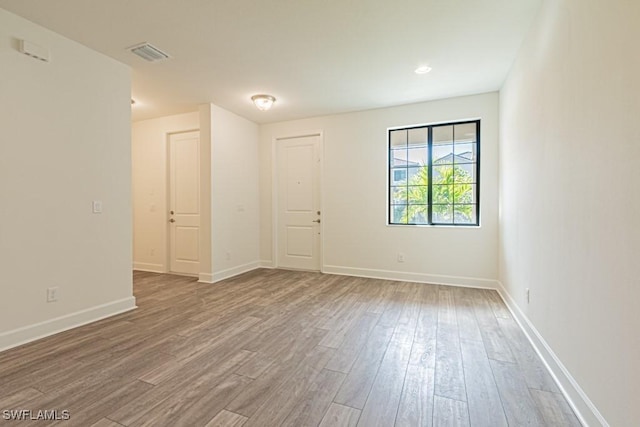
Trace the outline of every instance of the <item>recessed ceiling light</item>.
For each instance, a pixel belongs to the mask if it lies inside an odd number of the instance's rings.
[[[432,68],[426,65],[422,65],[415,69],[415,73],[418,74],[424,74],[429,73],[432,69]]]
[[[251,97],[251,99],[254,103],[257,108],[263,111],[268,111],[276,100],[274,96],[263,94],[258,94]]]

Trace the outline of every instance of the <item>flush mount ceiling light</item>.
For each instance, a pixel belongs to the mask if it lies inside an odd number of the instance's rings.
[[[415,69],[415,73],[418,74],[424,74],[428,73],[433,69],[427,65],[422,65]]]
[[[254,103],[257,108],[262,111],[266,111],[270,109],[276,100],[274,96],[263,94],[258,94],[251,97],[251,99]]]

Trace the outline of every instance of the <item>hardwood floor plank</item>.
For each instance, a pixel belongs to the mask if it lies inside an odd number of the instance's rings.
[[[362,409],[364,406],[376,376],[381,362],[393,333],[393,328],[376,326],[373,331],[368,342],[357,358],[351,370],[345,379],[334,401],[340,404],[358,409]]]
[[[486,299],[488,300],[496,318],[512,319],[511,313],[500,296],[497,291],[488,289],[478,290],[483,293]]]
[[[0,398],[0,410],[5,410],[18,409],[22,405],[32,400],[42,396],[44,394],[32,387],[26,388],[11,394],[7,394]]]
[[[332,356],[334,349],[316,346],[308,356],[304,358],[287,379],[279,384],[275,384],[258,399],[254,399],[249,406],[243,404],[241,408],[246,414],[252,412],[246,426],[282,425],[283,423],[296,407],[305,403],[309,389],[317,387],[317,383],[322,381],[319,377],[326,375],[343,377],[343,374],[330,371],[323,371],[323,367]],[[231,410],[235,405],[231,404],[226,408]],[[331,402],[327,399],[326,406]],[[317,425],[321,418],[315,421]],[[255,406],[255,412],[251,409]]]
[[[531,344],[517,324],[514,319],[499,318],[498,323],[500,328],[507,340],[515,360],[518,364],[529,388],[558,393],[560,392],[553,378],[540,359]]]
[[[90,427],[122,427],[122,425],[106,418],[104,418],[91,425]]]
[[[402,392],[410,354],[411,350],[411,341],[404,340],[404,335],[400,335],[400,339],[391,341],[388,346],[387,350],[380,366],[374,383],[362,411],[358,424],[360,426],[368,427],[373,426],[385,426],[392,425],[395,421]]]
[[[335,403],[332,403],[322,420],[319,427],[356,427],[360,414],[360,410],[353,408]]]
[[[435,392],[435,371],[424,364],[415,365],[410,363],[406,375],[395,423],[395,427],[405,427],[432,426],[434,404]]]
[[[130,399],[134,396],[143,395],[149,391],[152,386],[139,381],[116,377],[111,377],[101,372],[97,372],[80,380],[70,383],[25,403],[23,409],[29,409],[35,413],[40,410],[45,409],[51,410],[55,409],[59,411],[68,410],[72,419],[64,422],[70,425],[87,426],[106,416],[112,407],[121,404],[123,400]]]
[[[419,299],[421,307],[417,321],[410,363],[414,365],[420,365],[433,370],[436,364],[437,325],[438,315],[438,285],[426,285],[421,286]]]
[[[467,403],[439,396],[435,396],[434,409],[433,427],[466,427],[470,426],[469,418],[467,408]]]
[[[444,287],[439,288],[439,307],[437,324],[435,382],[435,394],[439,396],[461,401],[466,401],[466,392],[462,359],[460,348],[459,331],[457,322],[452,290]]]
[[[174,427],[188,427],[204,425],[223,409],[226,404],[245,386],[253,380],[235,374],[231,374],[223,379],[198,387],[190,386],[187,392],[178,391],[179,396],[174,396],[159,403],[148,411],[144,416],[128,426],[132,427],[154,427],[160,425],[168,425]]]
[[[274,369],[270,369],[256,379],[237,396],[225,409],[246,416],[250,418],[281,384],[286,382],[298,369],[302,369],[306,364],[314,363],[313,356],[322,357],[321,370],[333,354],[328,348],[318,347],[318,343],[326,333],[326,330],[312,329],[302,336],[292,345],[286,348],[287,353],[283,353],[278,365]]]
[[[481,290],[462,288],[455,288],[453,292],[455,304],[456,314],[459,330],[459,338],[462,340],[482,341],[482,337],[475,314],[474,308],[473,295]]]
[[[315,427],[321,422],[339,388],[344,380],[346,375],[342,373],[323,369],[316,378],[312,380],[310,386],[284,421],[280,426],[301,427]]]
[[[102,419],[114,410],[152,389],[154,387],[141,381],[134,381],[127,384],[96,402],[90,405],[84,406],[79,410],[74,410],[69,420],[64,420],[52,424],[54,425],[83,427],[89,425]]]
[[[242,361],[238,363],[246,363],[254,358],[256,354],[252,352],[244,350],[240,350],[247,341],[252,339],[254,335],[245,331],[238,334],[230,336],[225,340],[216,341],[216,345],[212,345],[208,348],[204,348],[193,354],[183,359],[176,358],[168,360],[167,362],[148,371],[142,375],[138,376],[138,378],[149,383],[158,385],[168,382],[182,381],[181,378],[197,376],[199,372],[207,371],[211,368],[215,369],[220,365],[224,365],[224,361],[242,354]]]
[[[508,425],[504,412],[491,367],[485,348],[481,341],[467,341],[461,340],[461,350],[462,352],[468,408],[471,425],[481,427],[499,427]]]
[[[552,426],[581,427],[581,424],[573,411],[563,396],[558,393],[532,389],[530,391],[533,397],[541,411],[544,419],[547,425]]]
[[[404,282],[401,283],[406,291],[407,296],[399,316],[392,339],[393,340],[405,343],[411,345],[415,336],[417,325],[421,310],[420,295],[419,289],[420,285]]]
[[[246,417],[240,415],[226,410],[222,410],[208,423],[207,423],[205,427],[242,427],[246,423],[247,419]]]
[[[540,426],[544,425],[544,420],[540,411],[527,386],[524,378],[520,372],[517,364],[499,361],[490,360],[491,365],[507,419],[509,425],[526,426]]]
[[[108,414],[108,418],[128,426],[138,422],[144,422],[157,416],[164,407],[179,407],[183,400],[196,399],[226,378],[244,361],[254,353],[242,350],[221,361],[212,364],[203,370],[198,370],[195,366],[191,369],[181,372],[144,394]]]
[[[455,303],[453,294],[454,290],[453,287],[444,286],[440,286],[438,290],[438,323],[441,324],[458,325],[456,314]]]
[[[474,310],[478,323],[484,344],[489,358],[493,360],[498,360],[508,362],[516,362],[507,339],[500,328],[492,308],[485,296],[483,292],[477,292],[473,294]]]
[[[344,340],[335,353],[333,357],[328,363],[326,368],[332,370],[345,373],[349,372],[362,348],[365,346],[380,316],[379,314],[371,313],[365,313],[352,327],[346,335]]]
[[[343,343],[347,334],[354,324],[356,324],[364,313],[366,308],[366,304],[361,302],[356,302],[351,308],[348,316],[344,316],[339,322],[339,324],[332,327],[319,344],[326,347],[337,348]]]

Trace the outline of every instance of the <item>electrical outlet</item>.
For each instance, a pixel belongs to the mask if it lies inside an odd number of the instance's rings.
[[[405,262],[405,257],[404,253],[398,253],[397,257],[397,261],[401,263],[404,262]]]
[[[528,305],[530,302],[530,289],[528,288],[526,288],[525,297],[526,295],[526,301]]]
[[[98,200],[94,200],[92,203],[92,209],[93,213],[98,214],[102,213],[103,207],[102,201]]]
[[[58,299],[58,294],[59,288],[57,287],[51,287],[47,289],[47,302],[56,302]]]

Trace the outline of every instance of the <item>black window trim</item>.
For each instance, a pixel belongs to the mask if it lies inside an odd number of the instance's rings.
[[[387,129],[387,169],[386,173],[387,177],[387,226],[443,227],[472,227],[476,228],[480,227],[481,219],[481,202],[480,198],[481,176],[481,118],[456,121],[393,127]],[[476,123],[476,158],[475,162],[476,172],[476,204],[476,223],[434,223],[432,220],[432,186],[433,161],[432,157],[433,141],[433,128],[443,126],[453,126],[471,123]],[[391,142],[391,131],[417,129],[419,128],[427,128],[428,170],[428,198],[427,202],[428,210],[428,214],[427,223],[396,223],[392,222],[392,204],[393,196],[391,192],[391,173],[392,169]],[[453,139],[455,142],[455,133]]]

